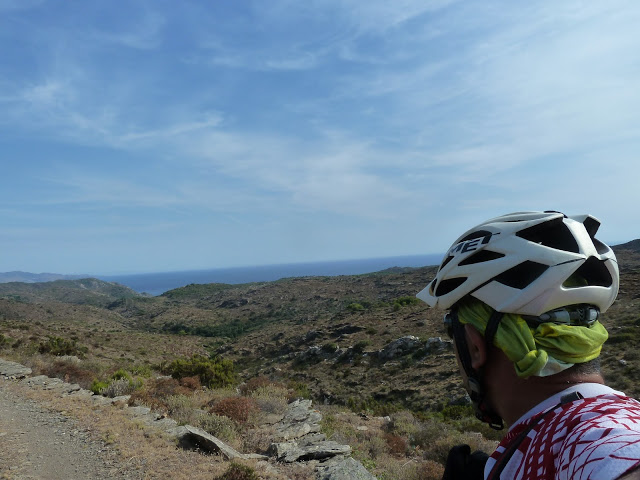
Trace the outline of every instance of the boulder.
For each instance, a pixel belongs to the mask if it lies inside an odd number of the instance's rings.
[[[23,378],[29,375],[31,375],[32,371],[31,369],[23,365],[13,362],[0,359],[0,375],[9,378]]]
[[[188,425],[184,425],[183,433],[178,439],[180,446],[184,448],[197,449],[210,453],[218,453],[226,459],[231,460],[236,458],[245,459],[259,459],[263,460],[269,458],[265,456],[256,454],[243,454],[237,451],[214,436],[199,428]]]
[[[321,414],[316,410],[311,408],[312,400],[296,400],[289,405],[281,421],[275,424],[276,435],[277,439],[288,440],[299,438],[311,433],[315,433],[320,431],[320,427],[319,423],[322,418]]]
[[[308,441],[303,443],[302,442],[292,441],[272,444],[268,452],[280,461],[290,463],[298,461],[319,460],[338,455],[350,455],[351,451],[351,447],[347,445],[343,445],[333,441],[322,440],[315,442]]]
[[[430,338],[426,341],[425,345],[425,349],[430,353],[437,353],[447,351],[453,351],[453,342],[449,340],[444,340],[440,337],[433,337],[435,338]]]
[[[351,457],[345,458],[338,458],[323,463],[316,468],[316,480],[376,480],[376,477],[367,471],[361,463]]]
[[[389,360],[406,355],[417,349],[422,347],[422,343],[418,337],[412,336],[408,336],[402,337],[393,341],[383,348],[378,354],[380,360],[384,361]]]

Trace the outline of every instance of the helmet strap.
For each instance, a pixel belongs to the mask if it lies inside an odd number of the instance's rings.
[[[472,401],[476,416],[480,420],[489,424],[491,428],[498,430],[502,429],[504,425],[501,417],[489,406],[485,403],[486,394],[481,370],[473,369],[468,346],[465,335],[464,325],[458,320],[457,309],[453,308],[451,311],[452,318],[451,320],[454,340],[456,345],[460,362],[467,377],[467,382],[468,386],[467,391]],[[487,356],[500,320],[502,316],[502,313],[494,311],[485,330],[485,342],[487,346]]]

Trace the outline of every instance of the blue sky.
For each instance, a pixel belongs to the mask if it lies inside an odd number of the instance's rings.
[[[598,237],[613,244],[640,237],[640,35],[640,2],[611,0],[607,2],[402,0],[141,1],[0,0],[0,226],[0,271],[113,274],[440,253],[464,230],[486,219],[511,211],[555,209],[569,214],[590,213],[604,221]]]

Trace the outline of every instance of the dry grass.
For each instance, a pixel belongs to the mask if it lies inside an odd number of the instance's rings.
[[[228,463],[215,456],[208,456],[180,449],[160,431],[131,419],[122,408],[114,406],[96,406],[90,400],[79,397],[59,397],[54,391],[36,390],[15,383],[8,386],[16,393],[33,399],[50,408],[74,417],[97,438],[119,453],[122,465],[138,473],[141,479],[209,480],[215,475],[224,473]],[[185,469],[183,465],[189,465],[189,469]]]

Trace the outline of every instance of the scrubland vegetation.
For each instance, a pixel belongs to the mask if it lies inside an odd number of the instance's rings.
[[[352,446],[354,457],[379,479],[440,479],[448,450],[453,444],[468,443],[473,449],[492,450],[501,434],[475,420],[460,385],[452,352],[429,349],[429,339],[440,337],[441,316],[416,300],[413,295],[434,271],[427,268],[348,277],[287,279],[282,281],[238,286],[220,285],[192,285],[152,298],[135,295],[119,287],[116,294],[101,284],[95,296],[87,289],[69,294],[73,281],[51,291],[39,286],[37,291],[21,286],[17,294],[5,293],[0,298],[0,356],[31,366],[35,373],[56,377],[106,396],[130,395],[129,405],[144,405],[181,423],[200,427],[243,452],[265,453],[271,443],[272,426],[293,399],[310,397],[323,416],[322,429],[328,438]],[[603,350],[602,364],[611,385],[637,397],[640,393],[638,344],[640,276],[638,256],[630,253],[622,270],[621,295],[604,320],[611,337]],[[282,466],[280,475],[258,470],[254,465],[236,463],[213,468],[220,479],[282,478],[308,478],[295,465]],[[387,360],[379,353],[393,341],[409,334],[419,338],[419,346]]]

